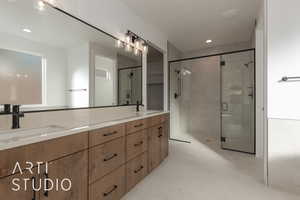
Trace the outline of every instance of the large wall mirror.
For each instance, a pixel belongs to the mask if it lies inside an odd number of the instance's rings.
[[[128,105],[142,103],[142,53],[135,54],[124,50],[124,48],[117,48],[115,38],[90,25],[56,9],[48,5],[44,5],[42,9],[36,5],[37,1],[28,0],[8,1],[10,0],[0,1],[0,104],[9,104],[22,105],[22,109],[26,111],[94,107]]]

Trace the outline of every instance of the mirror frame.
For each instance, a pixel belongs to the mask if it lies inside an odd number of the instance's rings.
[[[24,113],[29,113],[48,112],[75,110],[92,109],[106,108],[119,107],[131,106],[135,106],[137,104],[125,104],[123,105],[113,105],[103,106],[83,107],[69,108],[53,109],[27,110],[21,111]],[[67,17],[70,17],[78,21],[83,24],[88,26],[114,39],[115,40],[119,40],[118,38],[111,34],[106,32],[95,26],[87,22],[80,18],[75,16],[60,8],[53,5],[48,2],[44,2],[48,7],[62,13],[63,14]],[[145,53],[141,51],[141,55],[140,53],[141,59],[141,63],[142,75],[143,73],[143,54]],[[8,112],[10,113],[4,111],[3,109],[4,112],[0,112],[0,115],[8,115],[12,114],[12,111]],[[143,83],[143,75],[141,83],[142,85],[141,90],[142,88],[142,93],[143,95],[143,88],[144,90]],[[143,96],[142,94],[141,97],[141,101],[142,101],[140,105],[143,106],[144,106],[143,101]],[[117,92],[119,95],[119,89],[117,86]],[[119,69],[117,69],[117,74],[119,74]],[[119,80],[118,78],[118,82],[119,84]],[[4,104],[2,104],[3,106],[4,108]],[[118,101],[119,103],[119,98]]]

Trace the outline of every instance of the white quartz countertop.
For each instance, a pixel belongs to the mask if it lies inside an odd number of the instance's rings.
[[[61,126],[55,125],[51,125],[46,127],[30,129],[8,130],[0,130],[0,150],[5,150],[31,144],[49,140],[61,137],[80,133],[97,129],[111,126],[127,122],[146,118],[168,113],[163,111],[147,111],[145,112],[135,112],[131,113],[125,117],[114,120],[105,121],[101,122],[77,126],[79,127],[68,128]]]

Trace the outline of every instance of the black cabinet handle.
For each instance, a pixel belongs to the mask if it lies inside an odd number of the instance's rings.
[[[144,167],[142,165],[140,168],[134,171],[134,173],[137,173],[141,171]]]
[[[31,178],[32,184],[32,186],[36,186],[36,178],[34,177]],[[32,200],[36,200],[36,192],[34,188],[36,187],[33,187],[33,193]]]
[[[162,128],[164,127],[161,126],[159,127],[158,128],[159,133],[158,137],[161,138],[163,136],[162,132]]]
[[[112,132],[103,134],[103,136],[107,137],[105,136],[109,136],[119,133],[116,131]]]
[[[110,157],[106,158],[105,157],[103,161],[105,162],[110,160],[117,156],[118,156],[118,154],[114,154]]]
[[[143,141],[140,142],[133,145],[136,147],[141,146],[143,143]]]
[[[141,127],[145,124],[142,123],[141,124],[135,125],[133,126],[136,128]]]
[[[103,193],[103,196],[107,196],[117,189],[119,187],[116,185],[114,185],[113,189],[110,191],[106,193]]]
[[[49,196],[49,192],[48,191],[49,185],[48,180],[45,180],[45,185],[46,183],[45,188],[44,196],[47,197]],[[48,173],[44,173],[45,178],[48,179],[49,177]]]

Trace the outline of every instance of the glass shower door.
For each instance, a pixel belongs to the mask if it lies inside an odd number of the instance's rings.
[[[254,51],[249,51],[240,53],[230,54],[222,56],[221,73],[221,140],[222,148],[225,149],[240,151],[250,153],[255,153],[254,112],[254,88]]]

